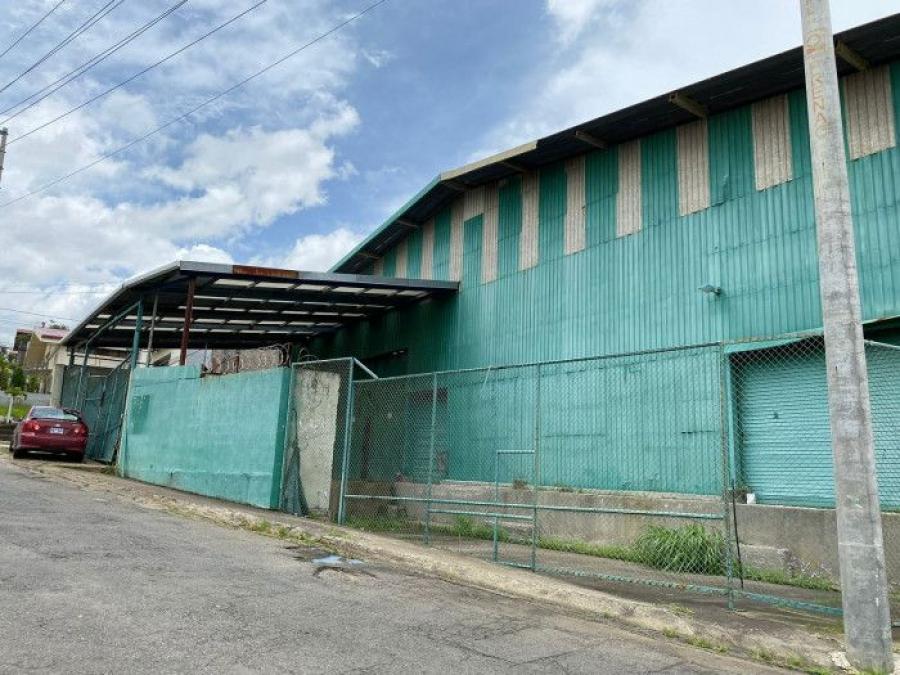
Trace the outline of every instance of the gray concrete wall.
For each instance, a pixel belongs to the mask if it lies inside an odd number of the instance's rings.
[[[723,521],[679,518],[664,513],[721,514],[724,506],[720,498],[654,493],[590,492],[569,492],[544,488],[538,492],[538,503],[542,505],[658,512],[661,515],[579,513],[575,512],[539,510],[538,525],[542,537],[578,540],[595,544],[628,546],[650,525],[676,527],[693,522],[702,522],[707,528],[721,530]],[[837,580],[838,574],[835,513],[833,509],[737,504],[736,523],[744,562],[755,567],[821,576]],[[432,498],[485,502],[494,501],[494,486],[489,484],[443,482],[432,486]],[[375,515],[377,508],[383,514],[403,513],[413,520],[424,520],[426,510],[423,502],[353,502],[348,505],[348,514]],[[900,586],[900,545],[892,544],[900,541],[900,513],[883,513],[888,579]],[[392,495],[403,497],[424,498],[427,493],[427,485],[412,482],[382,483],[351,482],[349,489],[357,494]],[[531,490],[500,487],[499,498],[502,503],[531,504],[535,495]],[[433,508],[464,511],[492,511],[488,506],[435,504]],[[455,515],[432,515],[432,522],[451,524]],[[529,514],[527,509],[505,508],[502,513]],[[513,520],[503,525],[514,532],[518,527]]]
[[[293,394],[297,409],[295,437],[299,443],[299,472],[302,492],[311,511],[328,512],[331,499],[332,473],[337,432],[338,410],[342,377],[337,373],[302,369],[297,372]]]

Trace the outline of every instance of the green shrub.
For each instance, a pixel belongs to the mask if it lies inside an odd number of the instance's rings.
[[[669,571],[716,575],[722,575],[725,570],[725,540],[719,532],[712,532],[697,524],[691,524],[676,528],[650,526],[634,543],[634,552],[637,560],[652,567]]]

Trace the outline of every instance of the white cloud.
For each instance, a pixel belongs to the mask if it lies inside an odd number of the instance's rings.
[[[348,253],[363,240],[363,235],[346,228],[340,228],[327,234],[313,234],[304,236],[297,239],[289,253],[281,258],[269,260],[268,264],[289,269],[296,269],[306,271],[323,271],[327,270]]]
[[[667,0],[546,0],[546,8],[563,46],[547,58],[544,67],[530,74],[526,98],[516,113],[486,134],[475,156],[483,156],[667,92],[681,86],[797,46],[801,40],[799,5],[781,0],[699,0],[692,2],[671,2]],[[836,31],[898,11],[900,1],[847,0],[833,3],[833,23]]]

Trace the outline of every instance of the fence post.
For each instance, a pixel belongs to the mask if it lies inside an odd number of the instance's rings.
[[[734,568],[732,552],[732,546],[737,544],[735,537],[736,530],[731,518],[733,512],[730,508],[733,497],[733,491],[730,487],[732,474],[730,441],[730,419],[729,412],[730,392],[728,386],[728,356],[723,343],[719,348],[717,353],[719,388],[720,439],[722,470],[721,468],[723,521],[725,532],[725,565],[728,607],[731,611],[735,608],[734,595]]]
[[[355,359],[349,358],[347,393],[347,401],[345,409],[345,422],[343,446],[338,515],[338,524],[344,525],[346,520],[346,492],[348,479],[352,429],[354,390],[354,371]]]
[[[531,570],[536,571],[536,555],[538,540],[538,499],[539,495],[538,486],[540,479],[540,446],[541,424],[541,384],[542,372],[541,365],[537,365],[535,408],[535,422],[533,452],[533,510],[531,552]]]
[[[427,492],[425,534],[425,543],[430,546],[431,540],[430,532],[433,482],[433,469],[435,453],[436,417],[437,385],[437,374],[435,371],[432,376],[432,401],[431,420],[429,450],[429,458]]]

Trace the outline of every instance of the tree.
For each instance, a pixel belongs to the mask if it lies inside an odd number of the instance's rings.
[[[10,383],[13,388],[24,390],[26,386],[26,377],[24,372],[20,366],[14,366]]]
[[[36,393],[40,388],[40,381],[38,377],[34,375],[30,375],[32,376],[28,376],[25,388],[27,392]]]

